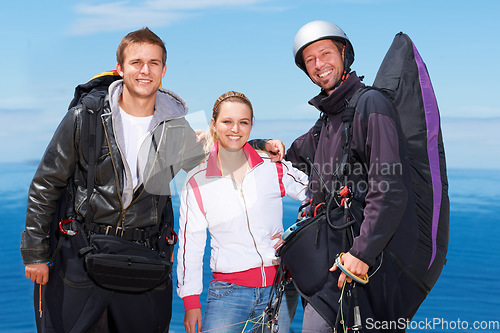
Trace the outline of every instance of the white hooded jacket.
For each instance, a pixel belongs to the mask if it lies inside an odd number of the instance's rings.
[[[271,236],[283,232],[283,222],[282,197],[287,195],[306,203],[308,199],[306,195],[308,179],[307,175],[291,166],[290,162],[273,163],[265,153],[258,153],[247,143],[243,148],[250,165],[239,188],[230,177],[223,176],[217,164],[217,155],[218,147],[217,142],[207,160],[188,173],[182,192],[179,225],[179,246],[177,262],[177,292],[181,298],[201,294],[203,288],[202,275],[203,257],[206,241],[206,228],[211,234],[211,252],[210,267],[213,273],[230,273],[241,272],[255,268],[261,268],[263,286],[266,284],[265,267],[276,265],[276,255],[273,246],[278,240],[270,240]]]

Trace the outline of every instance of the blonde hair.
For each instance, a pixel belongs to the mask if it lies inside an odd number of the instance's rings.
[[[254,117],[252,104],[249,99],[242,93],[234,91],[230,91],[225,93],[218,97],[214,104],[213,108],[212,119],[214,123],[217,121],[219,115],[220,109],[221,104],[225,102],[236,102],[244,104],[250,107],[251,115],[251,119],[252,125]],[[205,145],[205,149],[208,153],[218,139],[214,130],[211,125],[209,131]]]

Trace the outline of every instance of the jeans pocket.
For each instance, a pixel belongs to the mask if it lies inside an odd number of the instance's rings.
[[[208,297],[220,298],[228,295],[237,290],[239,286],[235,284],[227,282],[219,281],[215,280],[210,282],[209,287],[208,293]]]

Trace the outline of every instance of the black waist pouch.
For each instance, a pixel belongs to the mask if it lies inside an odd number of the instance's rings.
[[[172,268],[171,260],[157,251],[148,248],[141,244],[135,243],[119,237],[107,235],[95,234],[90,237],[89,245],[91,250],[85,255],[85,264],[89,275],[95,283],[104,288],[120,291],[137,292],[147,291],[156,287],[169,278]]]
[[[326,215],[326,211],[321,212],[316,216],[304,220],[296,224],[298,227],[288,238],[279,250],[279,255],[290,273],[297,288],[303,296],[311,296],[323,290],[328,280],[335,281],[335,287],[340,271],[330,272],[329,269],[333,264],[338,255],[342,252],[347,252],[350,248],[342,248],[344,229],[338,230],[344,223],[344,208],[338,207],[329,212],[331,225],[328,221]],[[361,203],[353,201],[351,207],[351,218],[361,222],[363,212]],[[353,225],[349,232],[351,232],[355,235],[359,235],[359,223]]]

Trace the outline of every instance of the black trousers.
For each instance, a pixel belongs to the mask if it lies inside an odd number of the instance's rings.
[[[414,316],[422,302],[426,299],[427,294],[418,287],[397,265],[393,258],[385,253],[382,264],[379,270],[370,280],[366,286],[356,286],[363,331],[385,332],[404,332],[409,321]],[[348,322],[353,322],[352,315],[353,311],[349,311],[351,315]],[[353,309],[354,301],[351,300],[350,308]]]
[[[71,242],[67,240],[59,254],[49,275],[49,282],[41,288],[41,296],[39,285],[35,285],[35,293],[34,297],[36,324],[38,332],[90,332],[94,331],[105,332],[152,332],[168,332],[172,311],[172,280],[168,280],[154,289],[140,293],[111,291],[97,286],[88,276],[84,267],[84,259],[77,255],[71,246]],[[40,302],[42,311],[40,317]]]
[[[356,291],[352,290],[352,285],[347,286],[343,299],[343,319],[347,327],[352,327],[354,323],[354,306],[358,306],[361,319],[361,331],[366,332],[404,332],[407,325],[425,299],[427,294],[416,285],[398,266],[392,257],[386,253],[378,270],[370,279],[369,283],[365,287],[359,284],[355,287]],[[334,329],[328,326],[327,320],[333,323],[340,311],[339,306],[340,291],[337,287],[337,280],[340,273],[337,269],[331,276],[323,289],[310,298],[310,303],[321,316],[311,316],[311,321],[304,319],[303,330],[319,332],[318,326],[322,328],[321,332],[330,332]],[[336,328],[342,332],[343,328],[340,323]]]

